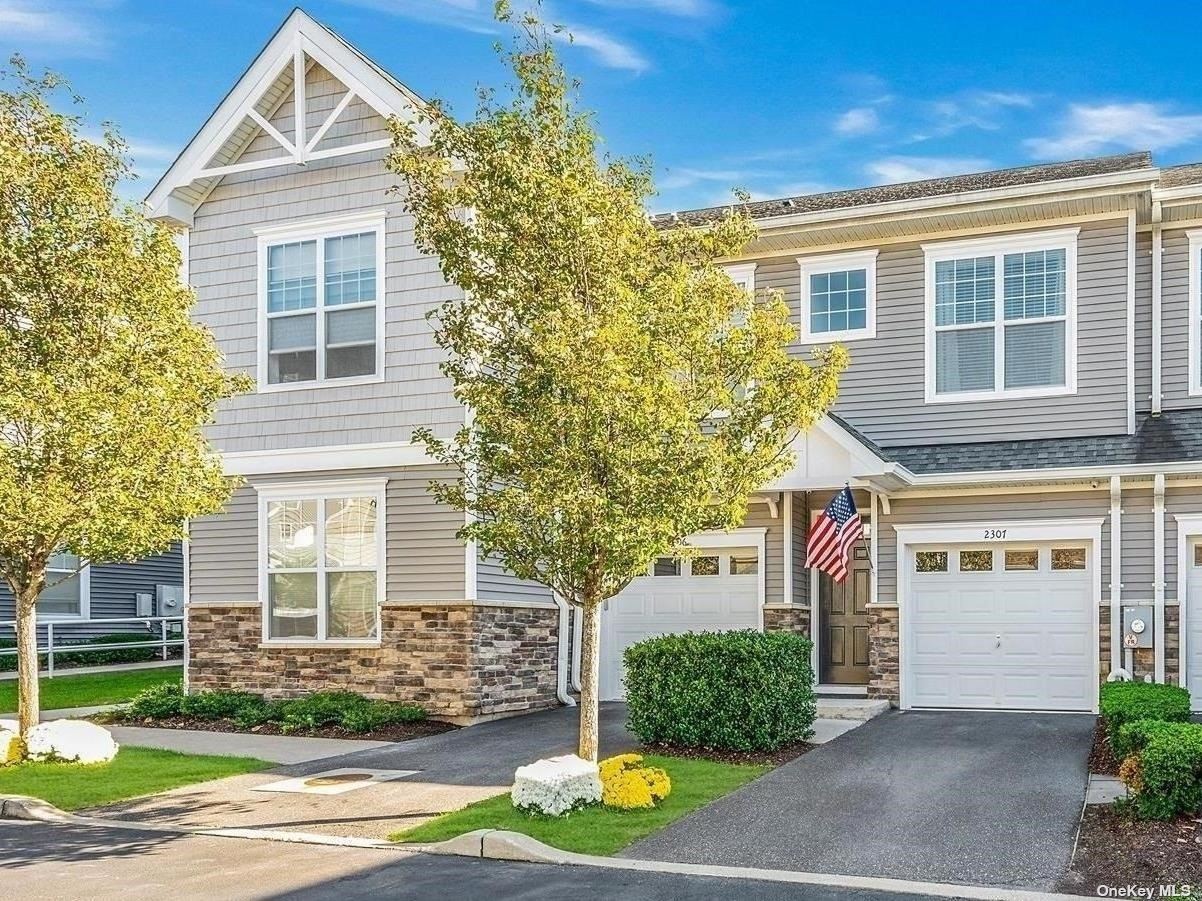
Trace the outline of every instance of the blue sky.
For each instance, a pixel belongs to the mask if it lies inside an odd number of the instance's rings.
[[[569,27],[576,40],[562,51],[569,69],[583,81],[582,103],[595,111],[611,153],[652,157],[661,194],[651,204],[657,211],[724,203],[736,185],[761,198],[1149,148],[1161,165],[1202,160],[1202,83],[1197,66],[1202,4],[1181,4],[1170,17],[1151,15],[1139,4],[1094,0],[983,2],[807,2],[803,0],[549,0],[544,16]],[[90,119],[116,122],[129,141],[146,189],[192,135],[295,3],[283,0],[0,0],[0,49],[63,73],[86,99]],[[303,6],[424,96],[442,96],[459,114],[471,114],[476,84],[505,84],[506,74],[491,49],[498,32],[490,19],[491,0],[313,0]]]

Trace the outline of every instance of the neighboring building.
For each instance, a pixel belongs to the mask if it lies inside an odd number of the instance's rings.
[[[81,566],[78,558],[66,553],[50,559],[47,581],[51,583],[38,600],[39,643],[45,645],[45,624],[54,623],[55,645],[112,633],[136,633],[148,631],[146,624],[134,618],[141,616],[180,616],[183,612],[181,603],[184,579],[184,560],[182,545],[176,544],[167,553],[142,558],[133,562]],[[14,600],[6,585],[0,584],[0,623],[11,623],[15,616]],[[0,641],[14,639],[13,628],[6,625],[0,633]],[[151,631],[157,636],[161,634],[161,627],[156,623]],[[90,620],[121,620],[113,623],[95,623]]]
[[[834,413],[797,441],[795,468],[759,492],[741,529],[694,538],[705,551],[690,561],[663,560],[611,603],[603,618],[603,697],[621,696],[621,649],[657,632],[750,627],[812,632],[820,681],[829,690],[888,698],[903,707],[1092,710],[1098,681],[1124,663],[1121,607],[1147,605],[1132,664],[1137,675],[1187,683],[1202,696],[1202,229],[1202,167],[1157,168],[1147,153],[1135,154],[747,204],[762,233],[730,273],[749,288],[783,290],[801,333],[795,353],[832,340],[844,341],[853,356]],[[439,716],[468,719],[557,704],[573,682],[568,621],[545,588],[518,580],[453,537],[464,516],[431,500],[425,485],[448,475],[410,441],[417,425],[449,437],[465,420],[453,399],[425,315],[459,292],[413,244],[412,227],[385,167],[387,115],[409,116],[422,101],[338,37],[299,11],[293,13],[150,194],[152,214],[179,229],[200,321],[211,328],[231,367],[256,376],[259,390],[226,403],[210,435],[232,472],[246,478],[224,514],[192,523],[188,598],[191,684],[288,694],[332,686],[422,702]],[[806,530],[812,518],[847,481],[868,524],[848,581],[840,586],[804,567]],[[660,218],[664,228],[702,224],[722,210],[699,210]]]

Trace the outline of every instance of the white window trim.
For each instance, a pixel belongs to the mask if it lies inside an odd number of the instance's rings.
[[[1189,312],[1188,335],[1188,375],[1189,381],[1188,396],[1202,396],[1202,321],[1202,274],[1198,271],[1202,263],[1202,228],[1185,232],[1188,242],[1188,308]]]
[[[380,646],[380,605],[384,602],[387,576],[386,537],[387,531],[386,478],[372,478],[282,483],[256,486],[258,497],[258,587],[262,626],[261,630],[262,644],[266,646]],[[376,500],[377,555],[376,580],[377,599],[375,638],[356,639],[336,638],[271,638],[270,633],[268,530],[268,505],[275,501],[316,500],[371,496]],[[327,613],[319,577],[318,618],[318,636],[325,634]],[[319,564],[324,555],[324,523],[318,521]],[[319,565],[318,573],[324,572],[324,567]]]
[[[829,343],[876,338],[876,266],[878,249],[817,256],[802,256],[797,258],[800,269],[800,339],[809,343]],[[864,328],[814,333],[811,329],[810,288],[810,277],[814,275],[861,268],[866,270],[866,324]]]
[[[1080,227],[1057,230],[923,244],[924,258],[925,403],[929,404],[956,403],[1000,399],[1033,398],[1072,395],[1077,393],[1077,244]],[[1065,250],[1066,283],[1065,302],[1065,385],[1006,389],[1004,385],[1005,348],[1004,334],[1007,323],[1004,314],[1004,268],[1000,256],[1013,252],[1057,249]],[[999,258],[995,264],[995,316],[991,322],[938,329],[961,328],[992,328],[994,332],[994,390],[936,393],[935,263],[964,257],[992,255]],[[1016,325],[1061,320],[1059,316],[1010,321]]]
[[[386,213],[382,209],[370,212],[298,221],[253,230],[257,240],[257,393],[321,389],[384,382],[385,344],[386,262]],[[316,317],[317,357],[316,365],[318,377],[310,381],[269,384],[268,379],[268,336],[267,279],[268,247],[278,244],[312,240],[317,242],[316,259],[316,274],[319,298],[324,299],[324,239],[371,230],[376,233],[376,371],[370,375],[331,379],[324,378],[324,358],[325,314],[329,308],[320,303],[312,309]],[[294,315],[305,311],[288,311]]]
[[[727,275],[737,284],[741,281],[745,282],[750,293],[754,293],[756,289],[755,282],[755,274],[757,267],[757,263],[748,263],[744,264],[733,265],[722,267]]]
[[[47,613],[37,612],[36,617],[39,622],[67,622],[90,619],[90,586],[91,564],[83,562],[78,572],[79,578],[79,590],[80,602],[78,614]]]

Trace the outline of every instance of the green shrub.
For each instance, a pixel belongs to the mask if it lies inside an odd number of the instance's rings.
[[[1172,727],[1179,724],[1160,720],[1146,719],[1123,724],[1118,731],[1117,736],[1111,739],[1112,750],[1114,754],[1120,761],[1143,750],[1151,736],[1168,727]]]
[[[234,719],[244,708],[262,706],[265,702],[260,696],[238,691],[205,691],[188,695],[184,698],[181,710],[182,715],[209,720]]]
[[[1140,818],[1166,820],[1180,814],[1193,814],[1202,809],[1202,725],[1191,723],[1160,723],[1155,727],[1144,731],[1144,745],[1138,754],[1140,786],[1134,797],[1134,806]]]
[[[125,711],[129,717],[139,719],[162,719],[180,715],[185,697],[180,684],[165,683],[142,690],[134,697]]]
[[[1143,720],[1151,720],[1167,722],[1187,722],[1190,715],[1190,695],[1186,689],[1175,686],[1156,683],[1134,682],[1112,682],[1103,684],[1100,690],[1100,711],[1103,716],[1112,748],[1117,756],[1124,757],[1121,730],[1125,725]]]
[[[642,742],[743,751],[772,750],[808,737],[816,713],[810,641],[802,635],[785,632],[759,632],[751,630],[719,633],[690,633],[653,638],[631,645],[625,653],[628,726]]]
[[[425,718],[425,711],[415,705],[370,700],[360,695],[348,692],[317,692],[303,697],[281,702],[280,720],[283,731],[288,732],[336,726],[352,732],[366,732],[397,723],[417,721]]]

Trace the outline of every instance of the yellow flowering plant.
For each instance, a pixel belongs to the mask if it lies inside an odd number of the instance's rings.
[[[652,808],[667,797],[671,790],[671,782],[667,773],[661,768],[642,765],[643,757],[637,754],[623,754],[603,760],[599,765],[602,782],[602,803],[608,807],[627,810]]]

